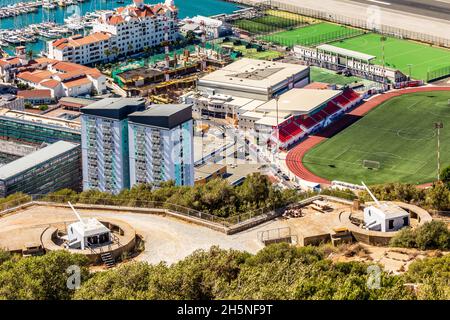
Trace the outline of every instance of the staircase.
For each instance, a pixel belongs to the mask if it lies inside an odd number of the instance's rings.
[[[115,266],[115,261],[112,256],[111,253],[107,252],[108,253],[103,253],[101,254],[101,258],[103,262],[106,266],[107,268],[111,268]]]

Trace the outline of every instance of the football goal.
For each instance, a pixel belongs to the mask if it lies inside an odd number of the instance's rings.
[[[367,169],[373,170],[377,170],[380,169],[381,165],[379,161],[367,160],[363,160],[363,167]]]

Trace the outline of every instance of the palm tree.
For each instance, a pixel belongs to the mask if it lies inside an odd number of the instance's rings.
[[[104,55],[105,54],[108,61],[109,61],[109,57],[110,57],[112,53],[111,50],[107,49],[104,51]]]
[[[31,49],[27,51],[26,55],[29,60],[32,60],[33,58],[34,53],[32,49]]]
[[[115,46],[115,47],[112,48],[112,53],[113,53],[115,57],[117,57],[119,53],[119,48]]]

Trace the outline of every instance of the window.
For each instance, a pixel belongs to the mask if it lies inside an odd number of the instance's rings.
[[[393,229],[394,227],[394,220],[389,220],[389,227],[388,225],[389,230]]]

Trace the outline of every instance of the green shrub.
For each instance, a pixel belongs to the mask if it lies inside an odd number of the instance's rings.
[[[444,222],[440,221],[432,221],[424,224],[415,229],[405,228],[399,231],[397,235],[391,239],[390,245],[395,247],[418,248],[422,250],[430,250],[435,249],[446,250],[450,249],[450,232]]]

